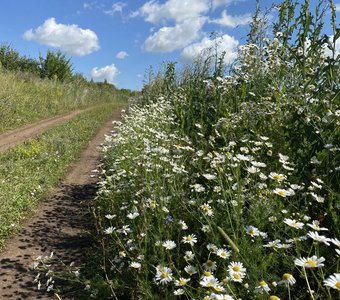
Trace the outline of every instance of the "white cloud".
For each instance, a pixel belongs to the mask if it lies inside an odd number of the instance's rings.
[[[168,0],[163,4],[159,4],[158,1],[152,0],[146,3],[139,9],[138,14],[136,11],[130,15],[136,17],[138,15],[144,17],[146,21],[154,24],[162,22],[164,23],[167,20],[174,20],[177,22],[181,22],[185,21],[189,19],[196,18],[208,12],[210,8],[210,0]]]
[[[112,6],[111,10],[105,11],[103,12],[106,14],[110,15],[114,15],[116,13],[122,13],[124,7],[127,6],[127,3],[123,2],[115,2],[117,3],[113,3]]]
[[[114,79],[119,73],[119,72],[115,65],[113,64],[100,68],[96,68],[98,67],[93,68],[90,73],[90,77],[95,81],[105,81],[105,80],[110,83],[114,83]]]
[[[212,8],[215,9],[220,6],[225,5],[226,5],[226,6],[231,4],[232,3],[238,1],[236,0],[212,0]]]
[[[126,57],[130,55],[128,53],[124,51],[121,51],[116,54],[116,58],[120,59],[124,59]]]
[[[340,38],[338,38],[335,42],[335,56],[336,58],[339,54],[340,56]],[[331,57],[333,55],[331,50],[327,47],[327,44],[325,44],[324,47],[324,55],[327,57]],[[333,40],[334,36],[330,36],[329,39],[332,44],[333,42]]]
[[[340,2],[339,4],[335,4],[335,6],[336,12],[340,12]]]
[[[144,44],[144,49],[149,52],[170,52],[177,49],[182,48],[188,45],[198,38],[200,34],[200,30],[204,24],[207,19],[203,17],[199,17],[201,18],[189,19],[187,20],[175,25],[174,27],[163,27],[158,31],[152,35],[148,37]]]
[[[98,40],[96,33],[88,29],[83,29],[78,26],[74,24],[70,25],[60,24],[56,23],[55,18],[49,18],[40,26],[34,30],[32,29],[28,30],[24,33],[23,38],[29,41],[35,41],[41,44],[53,47],[58,48],[67,53],[78,56],[83,56],[92,53],[100,48]]]
[[[221,18],[219,19],[212,20],[211,23],[219,24],[219,25],[223,26],[230,27],[234,28],[241,25],[248,25],[252,18],[251,14],[235,15],[237,16],[228,15],[227,11],[225,9],[222,13]]]
[[[188,61],[192,61],[200,57],[205,57],[212,54],[215,55],[216,51],[217,51],[218,56],[221,56],[224,51],[225,53],[224,60],[225,64],[229,64],[235,60],[237,56],[237,50],[239,42],[233,37],[226,34],[220,37],[213,38],[204,37],[200,42],[193,44],[183,49],[181,54],[184,59]]]

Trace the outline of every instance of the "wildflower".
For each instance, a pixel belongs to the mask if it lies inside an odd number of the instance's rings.
[[[217,253],[216,252],[218,248],[217,246],[211,243],[210,242],[207,246],[207,250],[208,248],[209,252],[213,253]]]
[[[115,227],[111,227],[113,226],[106,228],[104,231],[104,233],[108,235],[113,233],[115,229]]]
[[[157,269],[157,272],[155,278],[156,283],[165,284],[166,284],[172,281],[173,280],[172,271],[170,268],[166,267],[159,266],[155,269]]]
[[[267,283],[263,280],[262,279],[259,283],[259,286],[255,287],[254,293],[255,291],[255,293],[259,293],[263,294],[261,293],[266,292],[268,293],[270,290],[270,289]]]
[[[273,190],[273,193],[278,195],[282,197],[291,196],[295,194],[295,192],[291,189],[286,190],[284,189],[277,188]]]
[[[325,199],[325,198],[316,194],[312,192],[310,194],[316,201],[320,203],[324,203]]]
[[[179,221],[178,222],[178,223],[181,227],[182,230],[187,230],[188,228],[187,224],[182,220],[181,220]]]
[[[184,290],[182,289],[178,289],[174,291],[174,295],[177,296],[184,294]]]
[[[190,280],[190,278],[187,279],[182,277],[180,278],[179,279],[175,281],[175,285],[178,286],[183,286],[187,284]]]
[[[230,251],[227,250],[223,248],[219,249],[218,249],[216,253],[216,255],[224,259],[229,258],[231,255]]]
[[[214,296],[214,299],[219,300],[233,300],[233,299],[230,295],[226,294],[218,294]]]
[[[305,225],[301,222],[297,222],[297,221],[292,219],[286,218],[285,220],[284,218],[284,223],[296,229],[303,229],[301,228]]]
[[[167,241],[163,242],[162,246],[167,250],[171,250],[175,248],[176,247],[176,243],[175,242],[170,240],[165,240]]]
[[[260,235],[260,231],[258,230],[259,229],[253,226],[246,226],[245,231],[246,229],[246,233],[252,237],[258,236]]]
[[[279,284],[294,285],[296,282],[295,278],[290,274],[288,273],[284,273],[282,277],[282,279],[279,283]]]
[[[107,214],[106,216],[105,214],[105,218],[109,219],[110,220],[116,217],[116,215]]]
[[[210,205],[206,203],[205,203],[200,206],[203,212],[206,216],[211,216],[213,215],[213,211]]]
[[[335,273],[325,280],[324,281],[324,285],[330,287],[334,289],[340,290],[340,273]]]
[[[212,275],[208,276],[206,276],[200,281],[200,285],[202,285],[204,287],[210,288],[211,287],[216,287],[214,286],[219,285],[219,282],[217,278],[216,278]]]
[[[216,176],[212,174],[203,174],[202,176],[206,178],[207,180],[211,180],[216,179]]]
[[[197,239],[196,235],[192,234],[190,235],[185,236],[182,238],[182,242],[185,243],[187,243],[191,245],[192,247],[196,242],[197,244]]]
[[[197,193],[204,192],[205,190],[205,188],[200,184],[195,184],[191,186]]]
[[[315,255],[310,258],[309,257],[305,258],[295,259],[294,263],[295,263],[296,266],[301,266],[307,268],[316,268],[324,266],[323,261],[324,263],[325,259],[324,257],[317,258]]]
[[[132,219],[134,219],[138,217],[139,215],[139,213],[137,212],[132,212],[134,213],[129,213],[127,216],[127,218]]]
[[[136,269],[140,269],[141,268],[141,264],[137,262],[131,262],[130,265],[131,268]]]
[[[216,262],[215,262],[211,260],[207,260],[203,265],[204,270],[209,271],[215,271],[217,267]]]
[[[326,237],[326,236],[319,235],[319,233],[317,232],[308,232],[307,235],[308,236],[314,240],[314,241],[318,242],[323,243],[328,246],[330,245],[329,241],[331,241],[331,239]]]
[[[130,232],[131,232],[131,228],[130,230],[129,225],[124,225],[121,229],[117,230],[117,232],[122,233],[126,235]]]
[[[246,272],[246,268],[244,268],[242,263],[240,262],[231,262],[228,267],[228,270],[231,272],[240,273],[244,273]]]
[[[245,273],[231,272],[229,274],[229,279],[234,282],[240,282],[240,283],[242,282],[245,275]]]
[[[190,261],[194,259],[195,256],[193,252],[191,251],[186,251],[185,254],[184,258],[186,261]]]
[[[265,163],[255,161],[251,161],[251,164],[255,167],[259,168],[263,168],[267,166]]]
[[[246,169],[249,173],[254,174],[255,174],[260,172],[260,169],[254,166],[251,166]]]
[[[269,174],[269,178],[273,179],[274,180],[279,183],[285,180],[286,179],[287,179],[286,175],[277,173],[276,172],[272,172]]]
[[[312,224],[308,224],[306,225],[317,231],[323,231],[321,230],[328,231],[328,229],[323,227],[318,226],[320,225],[320,222],[316,220],[312,221]]]
[[[336,238],[332,239],[331,238],[331,242],[339,248],[340,248],[340,241]]]
[[[164,220],[164,223],[165,225],[172,222],[173,221],[173,217],[169,215],[167,215]]]
[[[190,276],[197,273],[197,271],[195,267],[190,265],[189,265],[184,268],[185,272],[189,274]]]

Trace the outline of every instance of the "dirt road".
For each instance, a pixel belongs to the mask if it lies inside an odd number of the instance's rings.
[[[0,152],[5,151],[17,145],[22,144],[26,140],[30,138],[35,137],[39,135],[45,131],[74,117],[79,114],[93,108],[87,108],[89,109],[79,110],[73,111],[69,113],[42,120],[38,122],[31,124],[27,125],[23,127],[0,134]]]
[[[120,111],[116,111],[109,122],[105,124],[90,143],[88,147],[82,154],[80,159],[76,164],[60,186],[37,209],[33,217],[24,223],[21,231],[9,241],[4,252],[0,254],[0,299],[55,299],[52,293],[37,290],[37,284],[33,282],[36,274],[32,267],[35,258],[41,255],[46,256],[53,251],[55,256],[68,264],[73,261],[80,261],[89,243],[89,236],[87,232],[89,225],[89,214],[86,205],[94,198],[96,191],[96,179],[90,176],[91,170],[95,169],[100,158],[100,145],[104,140],[104,135],[109,133],[113,129],[112,120],[120,120]]]

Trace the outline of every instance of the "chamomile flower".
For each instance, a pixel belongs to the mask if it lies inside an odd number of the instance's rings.
[[[192,251],[186,251],[185,254],[184,258],[186,261],[190,261],[194,259],[195,255]]]
[[[182,289],[177,289],[175,290],[174,291],[174,295],[177,296],[183,295],[185,291]]]
[[[140,269],[141,268],[141,264],[138,262],[131,262],[130,265],[131,268],[136,269]]]
[[[219,282],[217,278],[216,278],[212,275],[208,276],[204,276],[202,280],[200,281],[200,285],[207,288],[213,288],[217,285],[219,285]]]
[[[175,286],[183,286],[187,284],[190,280],[190,278],[187,279],[187,278],[180,277],[179,279],[175,281]]]
[[[255,237],[260,235],[260,233],[259,229],[253,226],[249,225],[248,227],[247,225],[245,229],[246,233],[247,234],[251,236],[251,237]]]
[[[309,223],[306,225],[317,231],[328,231],[328,229],[324,227],[320,227],[319,224],[320,226],[320,222],[318,220],[314,220],[310,225]]]
[[[284,198],[288,196],[292,196],[296,193],[291,189],[286,190],[286,189],[277,188],[273,190],[273,193],[278,195]]]
[[[172,281],[173,279],[172,271],[170,268],[166,267],[159,266],[155,269],[157,269],[156,276],[155,275],[155,280],[157,284],[166,284]]]
[[[259,286],[255,287],[255,288],[254,292],[257,293],[263,294],[261,293],[266,292],[268,293],[271,290],[267,283],[263,280],[262,279],[259,283]]]
[[[328,246],[331,244],[329,243],[331,240],[331,239],[326,237],[326,236],[321,235],[320,236],[318,232],[308,232],[307,235],[308,236],[314,240],[314,241],[318,242],[323,243]]]
[[[230,251],[227,250],[223,248],[221,248],[217,250],[216,255],[224,259],[226,259],[230,257],[231,255]]]
[[[245,273],[231,272],[230,270],[229,274],[229,278],[228,276],[229,280],[230,280],[234,282],[238,282],[240,283],[242,282],[244,277],[245,277]]]
[[[212,253],[216,253],[218,249],[219,248],[215,245],[211,243],[210,242],[207,246],[208,251]]]
[[[335,273],[329,277],[325,280],[324,281],[324,285],[328,287],[330,287],[334,289],[340,290],[340,273]]]
[[[163,242],[162,246],[167,250],[171,250],[175,248],[176,247],[176,243],[175,242],[170,240],[165,240],[167,241]]]
[[[191,265],[189,265],[184,268],[185,272],[189,274],[190,276],[195,274],[197,273],[197,269],[193,266]]]
[[[192,235],[183,236],[182,241],[184,243],[191,244],[189,245],[194,246],[195,243],[197,243],[197,238],[195,234],[190,234]]]
[[[188,228],[187,224],[182,220],[181,220],[179,221],[178,222],[178,223],[181,227],[182,230],[187,230]]]
[[[285,218],[283,222],[289,226],[294,228],[297,229],[302,229],[304,225],[304,223],[300,222],[299,222],[296,220],[288,218]]]
[[[323,261],[324,263],[325,259],[324,257],[317,258],[315,255],[311,257],[295,259],[294,263],[295,263],[296,266],[299,266],[307,268],[315,268],[322,267],[324,266]]]
[[[206,261],[203,265],[204,270],[211,272],[211,271],[215,271],[217,267],[217,266],[216,262],[213,261],[209,259],[209,260]]]
[[[200,206],[201,208],[201,209],[206,216],[213,216],[213,211],[211,207],[208,203],[205,203]]]
[[[231,262],[228,266],[229,273],[230,272],[241,273],[245,273],[247,268],[243,267],[243,263],[241,262]]]
[[[293,277],[294,276],[288,273],[284,273],[282,277],[282,280],[277,283],[279,284],[294,285],[296,282],[295,278]]]
[[[287,176],[283,174],[280,174],[275,172],[271,172],[269,175],[269,179],[270,178],[274,180],[279,183],[287,179]]]

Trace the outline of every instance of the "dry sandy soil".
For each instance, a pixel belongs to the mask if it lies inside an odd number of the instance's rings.
[[[45,291],[38,291],[37,284],[33,282],[37,272],[33,268],[34,259],[41,255],[46,256],[54,251],[54,257],[68,264],[73,261],[80,262],[90,244],[89,227],[89,218],[88,205],[96,194],[96,179],[90,176],[91,170],[96,168],[101,156],[100,145],[104,140],[104,135],[113,130],[112,121],[120,119],[120,111],[116,111],[109,122],[103,126],[82,154],[80,159],[73,167],[60,186],[52,192],[50,197],[44,200],[29,219],[24,224],[18,234],[8,241],[6,248],[0,255],[0,299],[33,299],[56,299],[53,294]],[[45,129],[43,121],[38,127],[32,126],[30,136],[34,136]],[[54,118],[58,125],[62,120]],[[63,118],[71,118],[69,114]],[[16,134],[21,134],[19,129]],[[68,297],[62,297],[63,300]]]

